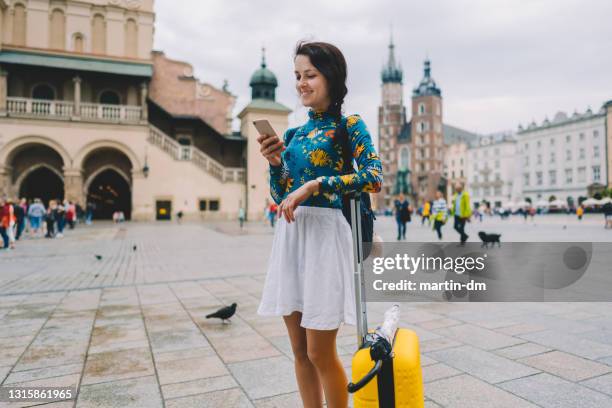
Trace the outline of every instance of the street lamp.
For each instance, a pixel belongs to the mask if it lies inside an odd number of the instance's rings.
[[[149,173],[150,168],[149,167],[147,163],[147,155],[145,152],[145,156],[144,165],[142,169],[142,172],[145,178],[147,178]]]

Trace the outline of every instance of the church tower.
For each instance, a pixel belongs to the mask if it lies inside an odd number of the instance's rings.
[[[376,205],[378,209],[382,209],[393,206],[393,187],[396,183],[396,179],[398,168],[397,145],[397,138],[406,121],[406,114],[403,102],[403,72],[401,66],[395,60],[393,39],[390,38],[388,61],[383,67],[381,73],[382,84],[381,88],[382,104],[379,108],[378,117],[378,151],[382,162],[383,174],[385,180],[381,192],[376,195]]]
[[[292,110],[275,101],[275,91],[278,85],[277,79],[274,73],[267,68],[265,57],[265,49],[262,49],[262,58],[260,66],[252,75],[249,84],[252,89],[252,101],[237,115],[241,122],[240,133],[247,139],[246,160],[246,192],[244,196],[244,200],[241,204],[245,209],[248,220],[254,220],[263,219],[264,209],[267,203],[271,201],[269,183],[269,164],[260,152],[260,146],[256,139],[259,135],[252,122],[259,119],[267,119],[281,139],[288,126],[288,116]]]
[[[434,199],[434,194],[436,190],[445,188],[443,179],[444,145],[442,121],[442,101],[441,92],[431,75],[431,64],[427,58],[424,63],[424,75],[418,86],[413,90],[412,103],[411,138],[412,185],[419,202]]]

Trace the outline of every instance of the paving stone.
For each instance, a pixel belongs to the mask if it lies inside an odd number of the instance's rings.
[[[496,329],[496,332],[512,336],[539,331],[546,330],[546,327],[540,325],[525,323],[517,324]]]
[[[298,391],[293,361],[284,356],[264,359],[228,364],[229,369],[235,378],[246,392],[250,399],[259,399],[285,393]]]
[[[442,338],[426,341],[420,342],[419,347],[421,353],[426,353],[439,350],[462,346],[463,344],[457,341],[448,338],[442,337]]]
[[[589,360],[559,351],[552,351],[550,352],[518,360],[517,361],[541,370],[558,376],[574,382],[580,381],[597,376],[612,372],[612,367],[594,362]]]
[[[273,357],[282,355],[282,353],[267,340],[256,334],[237,337],[231,337],[223,340],[218,338],[211,339],[212,344],[216,351],[226,364],[242,361]]]
[[[139,349],[133,349],[93,354],[89,355],[86,362],[83,378],[83,384],[88,384],[112,381],[129,378],[148,376],[154,374],[154,370],[152,358],[148,348],[141,348]]]
[[[599,408],[612,406],[612,400],[609,396],[582,386],[545,373],[541,373],[530,377],[509,381],[499,385],[500,387],[537,404],[545,408],[571,407],[590,408]]]
[[[299,392],[293,392],[272,397],[255,400],[253,401],[255,408],[274,408],[297,407],[302,407],[302,400]]]
[[[17,372],[13,371],[5,380],[4,385],[29,381],[73,374],[80,374],[83,368],[83,364],[70,364],[68,365],[56,366]]]
[[[167,330],[153,333],[149,333],[150,342],[152,348],[155,353],[169,351],[173,351],[193,348],[197,348],[209,346],[208,342],[200,332],[195,329],[190,329],[188,330]]]
[[[204,394],[200,394],[181,398],[173,399],[166,401],[166,408],[218,408],[222,407],[243,408],[252,408],[253,405],[242,391],[238,388],[233,388],[231,389],[211,392]]]
[[[171,384],[161,385],[162,391],[165,400],[181,397],[211,392],[226,389],[238,387],[238,385],[231,375],[224,375],[223,376],[211,377]]]
[[[462,408],[535,408],[538,406],[531,403],[512,394],[471,376],[467,375],[461,375],[429,383],[425,389],[425,393],[427,397],[443,407]]]
[[[157,363],[161,362],[193,358],[203,357],[207,357],[216,354],[213,348],[209,346],[208,347],[192,348],[181,350],[172,351],[166,352],[154,353],[155,361]]]
[[[168,384],[188,381],[227,374],[228,372],[226,368],[221,361],[215,354],[211,356],[185,359],[159,362],[156,362],[156,366],[160,384]]]
[[[431,364],[433,365],[422,366],[423,382],[427,383],[456,375],[463,373],[462,372],[442,363]]]
[[[463,324],[465,325],[460,325],[437,329],[434,332],[443,336],[463,342],[485,350],[491,350],[523,343],[524,341],[513,337],[498,333],[494,331],[476,326],[471,324]]]
[[[500,349],[494,350],[494,353],[503,357],[509,358],[514,360],[551,351],[551,349],[534,343],[525,343]]]
[[[543,331],[518,335],[520,338],[569,353],[577,355],[588,359],[595,360],[603,357],[612,356],[612,345],[603,344],[583,338],[578,335],[567,334],[558,331],[547,330]]]
[[[470,346],[460,347],[432,352],[428,354],[436,360],[443,363],[493,384],[512,379],[528,376],[539,372],[539,371],[524,365],[496,355],[490,352],[480,350]]]
[[[417,325],[425,329],[430,330],[447,327],[457,325],[463,324],[463,322],[454,319],[446,318],[440,318],[442,319],[437,319],[425,321],[418,323]]]
[[[600,376],[587,380],[581,382],[580,384],[595,390],[606,394],[612,397],[612,373]]]
[[[104,408],[111,407],[134,408],[154,408],[163,406],[159,388],[154,376],[147,376],[138,378],[87,385],[82,385],[80,391],[76,406],[80,408]]]

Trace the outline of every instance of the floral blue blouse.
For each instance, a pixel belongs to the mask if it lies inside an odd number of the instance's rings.
[[[335,135],[338,124],[335,118],[327,112],[316,112],[309,110],[309,119],[303,126],[288,129],[284,135],[286,149],[281,155],[281,163],[278,167],[270,165],[270,183],[272,199],[278,204],[289,194],[308,182],[323,176],[320,192],[314,194],[301,204],[305,206],[336,208],[342,208],[342,195],[353,191],[379,192],[382,184],[382,168],[380,160],[375,150],[367,127],[359,115],[346,116],[346,126],[353,155],[358,169],[347,175],[341,175],[344,166],[341,143],[335,143]]]

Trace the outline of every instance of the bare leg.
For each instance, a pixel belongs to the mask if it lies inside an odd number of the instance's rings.
[[[309,359],[307,351],[307,342],[306,329],[300,326],[302,316],[302,312],[294,312],[288,316],[283,316],[288,331],[295,360],[295,366],[296,376],[304,408],[322,408],[323,404],[323,389],[316,368]]]
[[[348,393],[347,389],[348,381],[343,367],[336,351],[336,337],[338,329],[330,330],[322,330],[306,329],[308,353],[309,358],[316,368],[323,385],[328,408],[346,408],[348,405]]]

